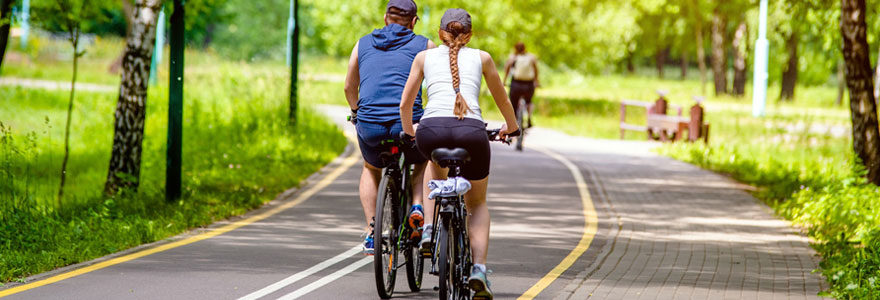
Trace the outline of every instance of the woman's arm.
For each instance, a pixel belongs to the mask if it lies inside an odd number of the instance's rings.
[[[348,68],[345,80],[344,89],[346,99],[351,109],[356,110],[358,109],[359,89],[360,76],[359,76],[358,53],[358,49],[359,41],[354,47],[351,54],[348,66]]]
[[[412,119],[413,108],[415,99],[421,87],[421,83],[423,79],[423,68],[425,56],[425,52],[421,51],[415,58],[412,65],[410,73],[405,86],[400,104],[400,114],[403,131],[407,134],[411,136],[415,135]]]
[[[483,75],[486,79],[486,83],[494,99],[497,106],[501,112],[506,122],[506,130],[501,130],[505,135],[519,129],[516,123],[516,119],[511,102],[508,97],[491,55],[484,51],[481,51],[481,55]]]

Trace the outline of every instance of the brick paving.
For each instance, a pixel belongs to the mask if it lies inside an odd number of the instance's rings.
[[[806,238],[788,223],[774,216],[772,210],[746,192],[748,188],[725,177],[696,167],[651,153],[650,148],[657,145],[641,142],[607,141],[568,137],[556,132],[535,129],[526,142],[544,145],[561,153],[576,163],[590,180],[591,193],[600,215],[600,223],[612,224],[598,233],[590,250],[597,252],[595,260],[573,280],[568,283],[564,293],[557,295],[556,299],[818,299],[817,293],[825,287],[824,279],[811,271],[817,268],[817,259]]]

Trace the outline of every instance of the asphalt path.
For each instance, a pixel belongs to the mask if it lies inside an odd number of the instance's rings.
[[[341,157],[307,180],[303,186],[287,192],[265,207],[241,217],[188,233],[172,239],[30,278],[23,284],[7,286],[0,294],[14,292],[9,299],[377,299],[371,258],[363,256],[359,251],[363,221],[357,186],[362,164],[357,149],[351,144]],[[492,165],[488,199],[492,221],[488,267],[492,272],[489,277],[497,299],[512,299],[520,297],[539,283],[544,284],[532,295],[539,299],[551,298],[560,293],[596,256],[592,249],[584,253],[593,234],[585,234],[586,224],[583,188],[579,189],[575,172],[587,172],[563,163],[567,158],[528,148],[521,153],[506,145],[492,143]],[[439,295],[431,289],[437,285],[437,277],[426,273],[422,291],[417,293],[409,292],[404,271],[398,273],[395,297],[406,299],[435,299]],[[329,114],[342,120],[346,110],[329,109]],[[578,155],[568,152],[567,157]]]

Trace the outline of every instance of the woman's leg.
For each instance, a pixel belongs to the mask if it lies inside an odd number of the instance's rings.
[[[424,173],[423,192],[423,196],[424,202],[423,206],[425,215],[425,224],[432,224],[434,215],[435,201],[428,198],[430,191],[427,187],[427,183],[431,180],[441,180],[446,179],[448,173],[448,169],[442,168],[438,165],[434,163],[429,161],[428,165]]]
[[[470,215],[468,218],[468,229],[474,263],[485,265],[487,260],[487,256],[489,243],[490,223],[490,217],[488,207],[486,202],[488,177],[480,180],[471,180],[472,189],[465,195],[467,208]]]

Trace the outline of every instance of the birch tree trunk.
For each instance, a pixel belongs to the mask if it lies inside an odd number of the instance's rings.
[[[106,194],[113,195],[123,188],[137,188],[139,183],[143,137],[144,135],[145,111],[149,73],[156,32],[157,16],[162,4],[162,0],[136,0],[134,10],[134,22],[130,24],[122,66],[122,74],[118,99],[115,115],[113,147],[105,189]]]
[[[870,50],[866,37],[867,28],[865,19],[866,9],[865,0],[842,0],[841,27],[843,42],[843,54],[846,65],[846,79],[850,94],[850,106],[853,126],[852,130],[854,150],[868,171],[868,180],[880,186],[880,130],[878,130],[878,120],[873,90],[872,71],[870,61]]]
[[[875,65],[876,71],[875,70],[874,80],[875,78],[874,85],[874,96],[876,101],[879,101],[876,103],[880,103],[880,47],[878,47],[878,52],[877,61]]]
[[[712,60],[713,76],[716,96],[717,95],[727,94],[727,59],[725,45],[725,35],[727,24],[726,17],[722,15],[720,11],[717,8],[713,15],[712,34]]]
[[[747,77],[746,63],[747,59],[748,51],[747,25],[745,20],[741,20],[736,30],[733,42],[734,60],[734,70],[733,93],[734,96],[741,97],[745,95],[745,88]]]

